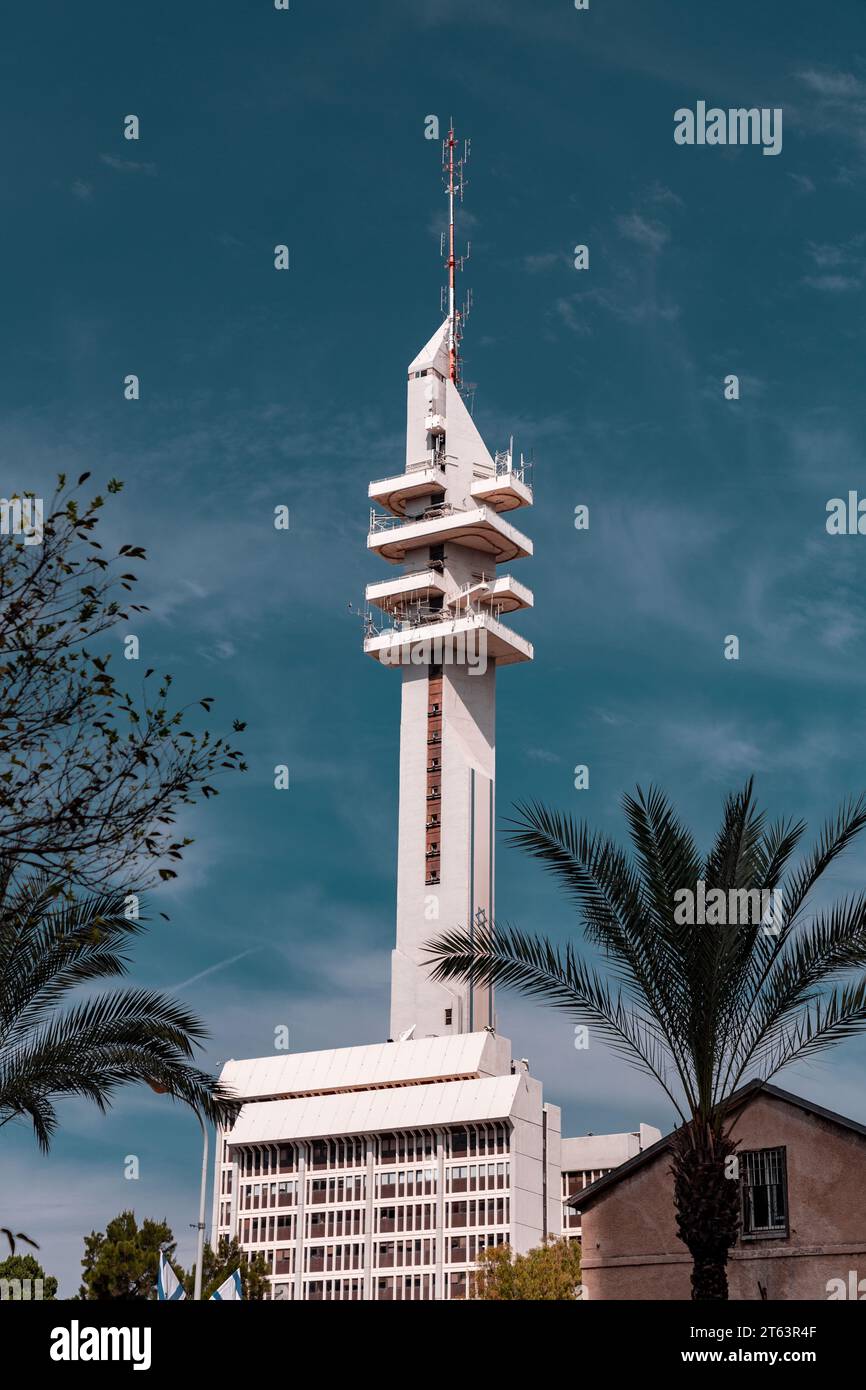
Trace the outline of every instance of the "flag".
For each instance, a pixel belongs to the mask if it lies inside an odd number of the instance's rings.
[[[157,1287],[158,1300],[172,1300],[177,1301],[185,1299],[186,1293],[162,1251],[160,1251]]]
[[[243,1296],[240,1269],[238,1269],[227,1278],[211,1296],[211,1300],[228,1301],[242,1301]]]

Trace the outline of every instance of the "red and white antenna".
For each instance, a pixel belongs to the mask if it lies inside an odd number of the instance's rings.
[[[464,265],[470,254],[471,244],[467,243],[467,251],[458,258],[455,248],[455,204],[457,197],[462,203],[464,191],[464,168],[470,157],[471,142],[464,141],[462,154],[458,159],[455,155],[458,145],[453,124],[451,120],[448,136],[443,142],[443,168],[445,176],[445,187],[449,202],[448,256],[445,262],[448,272],[447,303],[449,326],[448,338],[450,379],[459,388],[461,384],[460,344],[462,337],[462,327],[472,305],[469,296],[462,308],[457,308],[456,291],[456,281],[458,268],[462,272]],[[442,239],[443,256],[445,248],[445,233]]]

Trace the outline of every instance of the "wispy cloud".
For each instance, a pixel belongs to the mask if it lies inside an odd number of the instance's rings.
[[[816,189],[815,183],[809,176],[788,171],[787,175],[794,183],[801,194],[806,195],[814,193]]]
[[[685,207],[684,200],[678,194],[659,181],[655,181],[647,188],[645,196],[647,201],[654,204],[667,205],[680,208]]]
[[[852,103],[866,103],[866,85],[851,73],[831,70],[807,69],[796,74],[800,81],[811,91],[830,104],[837,104],[848,106]]]
[[[859,233],[842,243],[807,242],[807,250],[821,274],[804,276],[802,283],[812,288],[833,293],[844,293],[860,289],[862,283],[864,234]]]
[[[805,286],[821,291],[837,294],[854,292],[862,289],[862,283],[859,278],[838,274],[826,274],[824,275],[803,277],[802,282]]]
[[[866,85],[851,72],[828,68],[821,69],[813,67],[798,72],[795,76],[806,96],[806,110],[798,114],[798,123],[802,128],[833,136],[838,142],[854,146],[861,160],[866,160]],[[849,179],[855,174],[849,167],[846,172]]]
[[[158,171],[157,165],[151,162],[144,162],[125,160],[109,154],[101,153],[99,157],[101,162],[110,168],[121,173],[142,173],[149,176],[155,176]]]
[[[529,273],[534,275],[546,272],[560,266],[568,265],[568,257],[562,251],[553,251],[526,255],[523,259],[523,266]]]
[[[553,311],[555,315],[564,326],[575,335],[583,337],[590,336],[592,331],[586,317],[578,312],[578,306],[584,297],[580,295],[562,296],[554,301]]]
[[[653,254],[658,254],[670,239],[669,230],[657,221],[649,219],[635,211],[627,215],[618,216],[616,220],[617,229],[622,237],[644,248]]]
[[[556,310],[563,322],[573,331],[585,334],[591,332],[591,327],[578,311],[581,306],[593,306],[628,324],[641,325],[656,320],[669,323],[675,322],[680,316],[680,306],[668,298],[659,296],[653,284],[640,287],[628,274],[623,274],[614,286],[588,290],[557,301]]]
[[[562,762],[561,756],[544,748],[536,747],[531,747],[525,750],[525,756],[533,761],[550,764],[557,764]]]

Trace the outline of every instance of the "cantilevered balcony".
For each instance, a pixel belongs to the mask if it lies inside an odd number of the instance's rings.
[[[517,581],[509,574],[498,576],[492,573],[489,578],[485,575],[464,586],[459,593],[447,599],[446,604],[449,610],[458,614],[467,607],[485,606],[495,615],[533,607],[534,597],[530,589]]]
[[[483,504],[465,509],[444,504],[428,508],[420,517],[403,520],[371,509],[368,548],[392,563],[403,563],[411,550],[449,542],[460,544],[490,555],[496,563],[529,556],[533,550],[532,541],[507,522],[490,506]]]
[[[519,463],[513,459],[513,440],[508,449],[495,455],[493,472],[486,476],[475,477],[470,489],[472,498],[478,502],[487,503],[500,513],[524,506],[531,506],[533,501],[532,488],[526,480],[527,473],[531,473],[531,464],[526,464],[521,454]]]
[[[471,485],[471,495],[474,500],[487,503],[500,512],[508,511],[524,506],[531,506],[533,501],[532,489],[514,472],[503,473],[475,479]]]
[[[371,501],[385,507],[394,516],[401,517],[405,515],[407,501],[417,497],[443,495],[447,486],[444,461],[440,456],[432,457],[411,466],[404,473],[369,483],[368,494]]]
[[[453,644],[452,659],[456,665],[460,639],[473,644],[468,650],[472,655],[470,665],[477,664],[476,656],[483,652],[488,660],[504,665],[533,660],[533,646],[527,640],[487,613],[471,612],[464,615],[437,621],[426,620],[415,624],[407,622],[380,632],[370,630],[364,642],[364,652],[384,664],[397,666],[412,664],[412,648],[441,640],[447,653],[442,659],[447,663],[450,638]]]
[[[420,602],[429,603],[430,598],[435,595],[445,596],[448,592],[448,584],[443,574],[433,569],[426,569],[415,572],[403,574],[396,578],[366,585],[366,601],[390,612],[402,602]]]

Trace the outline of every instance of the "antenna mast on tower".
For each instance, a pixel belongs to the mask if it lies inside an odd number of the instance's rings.
[[[448,136],[443,142],[443,169],[445,176],[445,187],[449,203],[448,257],[445,263],[448,271],[447,305],[449,325],[448,342],[450,379],[459,389],[461,381],[460,343],[462,339],[462,328],[471,307],[471,297],[467,298],[462,308],[457,308],[456,283],[458,267],[461,272],[470,254],[471,244],[467,243],[466,253],[458,257],[455,248],[455,204],[457,197],[462,203],[464,191],[464,168],[470,157],[471,141],[464,141],[462,155],[457,159],[454,154],[458,146],[453,124],[451,120]],[[443,255],[445,237],[443,233]]]

